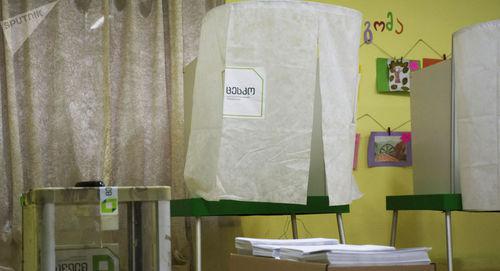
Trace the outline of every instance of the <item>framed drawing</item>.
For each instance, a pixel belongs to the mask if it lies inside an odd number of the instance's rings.
[[[412,165],[411,136],[411,132],[371,132],[368,147],[368,167],[403,167]]]

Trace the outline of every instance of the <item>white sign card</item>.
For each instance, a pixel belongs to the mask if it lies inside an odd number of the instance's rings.
[[[224,72],[224,89],[223,116],[231,118],[264,118],[265,93],[265,73],[263,68],[253,67],[227,67]]]
[[[101,230],[106,231],[115,230],[119,230],[119,224],[118,209],[119,205],[118,198],[118,191],[117,187],[101,187],[99,192],[100,194],[100,206],[99,206],[101,218]]]
[[[118,213],[118,191],[117,187],[101,187],[100,190],[100,214],[103,215],[117,215]]]

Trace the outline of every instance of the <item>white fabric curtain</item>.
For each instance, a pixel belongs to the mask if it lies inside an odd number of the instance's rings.
[[[459,175],[463,204],[465,210],[500,211],[500,129],[499,119],[500,113],[500,19],[465,28],[453,34],[453,54],[454,86],[456,109],[457,140],[459,163],[457,167]]]
[[[352,175],[352,167],[355,131],[355,110],[358,74],[358,54],[361,14],[354,10],[337,6],[298,1],[248,1],[226,5],[213,10],[206,16],[203,24],[193,97],[193,114],[185,174],[186,182],[192,194],[210,200],[231,199],[240,200],[305,204],[307,199],[315,89],[319,86],[322,111],[322,131],[326,184],[331,205],[347,204],[361,196]],[[263,108],[263,115],[257,118],[232,114],[226,117],[226,98],[221,89],[223,83],[223,71],[229,67],[246,68],[257,73],[264,88],[262,99],[254,101],[245,96],[246,104],[262,102],[257,108]]]

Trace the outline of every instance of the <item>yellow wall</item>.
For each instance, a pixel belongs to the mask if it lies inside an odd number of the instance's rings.
[[[389,10],[404,23],[405,30],[400,36],[392,32],[374,32],[374,42],[389,53],[397,57],[404,55],[407,51],[420,37],[441,53],[451,54],[451,36],[454,31],[468,25],[500,18],[500,1],[496,0],[368,0],[325,0],[320,2],[336,4],[357,9],[363,13],[364,20],[383,20]],[[369,131],[379,130],[379,126],[366,117],[358,122],[357,129],[361,136],[358,170],[354,173],[364,197],[351,205],[351,212],[344,216],[345,229],[348,243],[361,244],[365,243],[380,244],[388,244],[390,232],[391,214],[385,210],[385,195],[412,194],[412,168],[367,168],[366,162]],[[500,270],[500,237],[497,233],[500,228],[500,213],[454,213],[452,218],[455,260],[455,270]],[[368,113],[384,125],[394,127],[410,119],[409,95],[389,95],[377,94],[375,90],[375,58],[386,56],[371,44],[360,48],[360,62],[362,74],[358,107],[358,116]],[[446,258],[445,249],[444,216],[437,212],[400,212],[399,229],[397,245],[401,247],[418,246],[432,246],[431,259],[437,263],[440,270],[445,270]],[[242,217],[241,231],[244,236],[277,238],[283,235],[288,221],[288,217]],[[304,237],[337,237],[335,217],[331,215],[299,216],[299,236]],[[435,53],[423,46],[418,46],[408,57],[414,59],[425,57],[436,57]],[[399,130],[411,130],[408,123]],[[287,236],[291,237],[291,231],[289,227],[286,232]]]

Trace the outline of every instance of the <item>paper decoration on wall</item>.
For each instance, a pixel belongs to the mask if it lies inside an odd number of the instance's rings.
[[[371,132],[368,147],[368,167],[397,167],[412,166],[411,138],[411,132]]]
[[[353,170],[355,170],[357,169],[358,159],[359,148],[360,138],[360,133],[356,133],[355,138],[354,158],[353,163]]]
[[[390,32],[394,30],[394,33],[398,35],[402,34],[404,30],[404,26],[402,20],[398,17],[394,16],[392,12],[388,11],[385,18],[380,18],[377,20],[375,19],[370,21],[370,20],[365,21],[364,24],[365,28],[363,34],[364,39],[364,43],[369,44],[373,42],[373,31],[380,32]]]
[[[410,80],[409,77],[410,71],[409,64],[409,60],[397,59],[395,60],[387,60],[387,64],[389,67],[389,85],[390,91],[409,91]]]
[[[391,92],[410,91],[410,85],[409,76],[410,72],[415,71],[420,69],[420,61],[416,60],[399,59],[377,58],[376,60],[377,82],[376,81],[377,88],[377,92],[382,93],[387,92]]]
[[[389,90],[389,84],[388,80],[389,74],[388,76],[387,58],[377,58],[376,61],[376,82],[377,92],[388,92]]]
[[[416,60],[409,60],[409,64],[410,72],[416,71],[420,69],[420,61]]]
[[[432,65],[439,63],[443,61],[443,59],[437,59],[427,58],[423,58],[422,60],[422,64],[423,68],[425,68]]]

